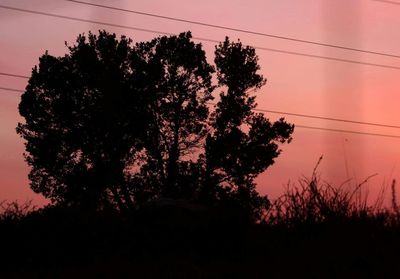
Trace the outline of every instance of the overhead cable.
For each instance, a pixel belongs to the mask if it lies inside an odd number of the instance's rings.
[[[174,17],[157,14],[134,10],[129,9],[125,9],[112,6],[104,5],[75,0],[64,0],[70,2],[91,6],[114,10],[136,14],[179,22],[187,23],[220,29],[238,32],[267,37],[309,44],[339,49],[365,53],[396,58],[400,58],[400,55],[362,49],[334,44],[320,42],[290,37],[279,35],[272,34],[249,30],[238,28],[233,27],[225,26],[203,22],[190,20]]]
[[[0,4],[0,8],[22,12],[57,18],[100,25],[101,25],[144,32],[162,35],[166,35],[170,36],[175,35],[175,33],[136,27],[99,21],[80,18],[75,17],[56,14],[25,9],[1,5]],[[256,46],[252,46],[253,48],[265,51],[287,54],[291,55],[307,57],[320,59],[332,61],[340,62],[363,65],[384,68],[396,70],[400,70],[400,66],[396,66],[384,64],[365,62],[356,60],[348,59],[326,56],[310,54],[299,52]],[[220,41],[218,40],[200,37],[194,37],[192,38],[200,41],[216,43],[220,43]]]

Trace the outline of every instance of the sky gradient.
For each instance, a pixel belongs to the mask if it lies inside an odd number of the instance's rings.
[[[178,0],[162,1],[150,0],[142,1],[111,0],[90,2],[128,9],[266,33],[400,55],[400,6],[371,0],[312,0],[293,1],[286,0],[272,1],[218,0],[188,1]],[[262,74],[268,79],[267,85],[257,92],[258,108],[263,109],[321,116],[393,125],[400,125],[399,103],[400,99],[399,70],[333,61],[274,52],[258,49]],[[389,185],[391,180],[399,177],[400,138],[392,138],[313,130],[299,127],[295,129],[292,143],[282,146],[282,154],[270,168],[257,179],[259,191],[272,197],[279,195],[289,181],[295,182],[301,177],[310,175],[320,156],[324,157],[319,169],[322,178],[336,186],[350,178],[353,185],[376,173],[367,185],[373,198],[383,185]],[[0,5],[9,6],[56,14],[174,33],[190,30],[194,36],[222,41],[226,36],[254,46],[389,65],[400,67],[400,59],[331,48],[176,22],[87,6],[60,0],[1,0]],[[135,42],[153,39],[157,34],[72,21],[8,10],[0,8],[0,72],[28,75],[40,56],[47,50],[52,55],[58,56],[66,53],[65,41],[72,44],[79,33],[102,29],[132,38]],[[29,170],[23,158],[24,144],[15,131],[16,124],[22,120],[18,113],[17,107],[20,100],[20,93],[0,90],[0,200],[33,200],[35,204],[43,204],[46,200],[30,191],[27,175]],[[378,127],[289,116],[285,116],[286,120],[294,124],[327,128],[396,135],[400,136],[400,129]],[[0,76],[0,87],[24,89],[27,80]],[[214,43],[202,42],[209,61],[213,61]],[[268,119],[274,120],[285,115],[267,114]]]

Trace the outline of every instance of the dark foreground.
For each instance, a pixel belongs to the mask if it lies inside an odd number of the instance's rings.
[[[85,214],[79,211],[54,209],[32,214],[19,220],[5,219],[0,224],[1,247],[0,245],[0,278],[400,278],[400,234],[398,229],[377,226],[367,220],[356,222],[346,221],[328,224],[303,224],[291,229],[278,226],[260,225],[247,225],[231,217],[225,218],[220,214],[211,211],[203,212],[169,208],[159,208],[123,216],[114,212],[107,212],[92,214]]]

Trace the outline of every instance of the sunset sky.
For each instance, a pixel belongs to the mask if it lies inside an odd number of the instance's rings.
[[[195,37],[222,41],[226,36],[252,46],[398,67],[398,69],[342,62],[257,49],[262,74],[268,79],[267,85],[257,92],[258,108],[269,110],[400,126],[400,58],[351,51],[196,25],[101,8],[60,0],[0,0],[0,5],[24,9],[171,33],[177,33],[190,30]],[[97,1],[84,0],[89,2],[127,9],[269,34],[390,54],[400,55],[400,5],[371,0],[274,0],[204,0],[200,1],[182,0],[155,0],[137,1],[119,0]],[[400,178],[400,129],[330,121],[275,114],[266,114],[271,121],[283,116],[290,122],[298,125],[399,136],[399,138],[333,132],[296,127],[292,143],[282,146],[283,151],[276,163],[257,179],[259,191],[273,198],[280,194],[289,180],[295,182],[301,177],[310,175],[320,156],[324,157],[319,169],[322,178],[334,185],[338,185],[350,178],[353,185],[376,173],[368,184],[372,198],[385,185],[389,185],[392,179]],[[150,40],[159,34],[81,22],[0,8],[0,72],[29,76],[32,67],[38,63],[38,57],[48,50],[50,54],[58,56],[66,53],[65,41],[72,44],[79,33],[102,29],[132,38],[134,42]],[[24,147],[23,142],[15,132],[16,123],[22,121],[17,109],[21,94],[0,89],[0,200],[17,200],[22,201],[33,199],[35,204],[43,204],[46,200],[30,191],[27,175],[29,170],[23,158]],[[24,89],[28,80],[0,75],[0,87]],[[202,42],[209,61],[213,61],[214,43]]]

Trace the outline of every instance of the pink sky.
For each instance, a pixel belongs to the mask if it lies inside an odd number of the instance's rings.
[[[297,1],[281,0],[277,1],[213,0],[194,1],[182,0],[159,1],[153,0],[140,1],[110,0],[90,2],[129,9],[267,33],[400,55],[400,31],[400,6],[369,0],[307,0]],[[258,94],[258,108],[395,125],[400,123],[398,109],[400,98],[399,70],[344,63],[258,50],[262,72],[269,82]],[[319,170],[324,180],[337,184],[351,178],[355,184],[372,174],[379,174],[369,182],[370,193],[377,193],[382,185],[390,185],[389,180],[399,177],[400,139],[330,132],[298,128],[295,132],[293,143],[283,146],[283,153],[270,168],[258,179],[260,192],[275,197],[281,192],[288,181],[296,181],[303,175],[310,175],[320,155],[325,156]],[[53,55],[61,55],[65,53],[64,41],[73,42],[79,33],[103,29],[128,36],[137,41],[148,40],[158,35],[142,32],[108,27],[0,9],[0,72],[28,75],[46,49]],[[223,40],[226,35],[251,45],[368,62],[400,66],[400,59],[379,56],[329,48],[204,27],[80,5],[64,1],[36,0],[1,0],[0,5],[10,6],[174,33],[191,30],[194,36],[218,40]],[[29,170],[23,159],[24,143],[15,133],[16,122],[21,121],[17,110],[20,94],[0,90],[0,200],[24,200],[33,199],[36,204],[42,204],[45,200],[32,192],[29,187],[27,176]],[[400,135],[400,130],[285,116],[293,124]],[[0,87],[25,88],[26,80],[0,76]],[[204,42],[210,62],[213,58],[213,44]],[[274,120],[281,116],[269,114],[270,119]]]

